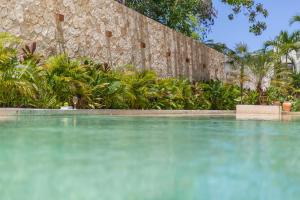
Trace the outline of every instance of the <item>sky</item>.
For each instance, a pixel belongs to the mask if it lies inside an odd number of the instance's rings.
[[[300,0],[260,0],[259,2],[263,3],[265,7],[269,12],[269,17],[265,21],[268,26],[267,30],[260,36],[256,36],[252,33],[249,33],[249,27],[248,18],[242,15],[238,15],[233,21],[228,20],[227,16],[231,13],[229,7],[221,3],[221,0],[213,0],[216,8],[218,11],[218,16],[213,27],[211,32],[209,34],[207,39],[212,39],[216,42],[221,42],[227,44],[227,47],[234,48],[235,44],[242,42],[248,44],[250,50],[253,51],[262,48],[263,44],[266,40],[274,39],[280,32],[282,30],[286,30],[291,31],[300,30],[300,24],[295,24],[292,26],[289,25],[289,21],[291,17],[297,14],[300,14]]]

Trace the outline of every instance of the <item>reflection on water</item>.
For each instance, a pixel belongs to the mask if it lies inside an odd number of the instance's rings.
[[[285,122],[275,121],[237,121],[232,118],[154,118],[76,116],[72,117],[22,117],[6,123],[0,123],[0,189],[1,199],[44,200],[89,199],[117,200],[122,199],[135,200],[147,199],[164,200],[203,200],[243,200],[264,199],[280,200],[285,199],[296,200],[300,195],[300,157],[300,125],[298,120]]]
[[[274,121],[274,120],[278,121],[282,119],[282,116],[278,114],[279,115],[273,114],[236,114],[236,119],[239,120],[261,120]]]
[[[62,116],[61,121],[64,127],[66,127],[71,126],[76,127],[77,123],[77,116],[75,116],[71,118],[69,117],[63,117]]]
[[[8,122],[11,121],[15,121],[17,117],[15,116],[0,116],[0,123]]]

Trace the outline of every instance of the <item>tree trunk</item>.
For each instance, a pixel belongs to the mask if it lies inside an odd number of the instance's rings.
[[[243,104],[243,100],[244,86],[244,66],[241,66],[240,81],[240,92],[241,104]]]
[[[257,85],[256,90],[257,91],[259,95],[258,100],[258,104],[261,105],[262,103],[263,90],[262,87],[262,81],[259,81]]]

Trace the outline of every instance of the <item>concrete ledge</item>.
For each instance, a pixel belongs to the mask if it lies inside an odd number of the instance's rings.
[[[239,114],[260,115],[259,114],[267,115],[271,114],[272,115],[281,115],[282,110],[281,106],[276,106],[270,105],[264,106],[266,105],[237,105],[236,113]]]
[[[282,115],[287,115],[296,116],[300,116],[300,112],[282,112]]]
[[[237,106],[236,119],[241,120],[281,120],[281,112],[282,114],[281,106],[274,106],[256,105],[239,105]]]
[[[86,110],[67,110],[45,109],[29,109],[7,108],[0,108],[0,116],[19,116],[34,115],[38,116],[71,115],[105,115],[128,116],[212,116],[210,115],[217,116],[235,116],[235,111],[226,111],[194,110],[112,110],[108,109]]]

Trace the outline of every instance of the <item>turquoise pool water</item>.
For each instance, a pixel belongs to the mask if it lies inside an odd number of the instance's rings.
[[[154,118],[87,116],[71,116],[67,117],[22,117],[15,119],[0,119],[0,200],[7,200],[299,200],[300,194],[300,121],[281,122],[269,121],[237,121],[232,117],[202,118]]]

